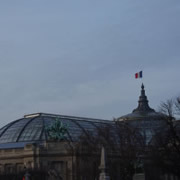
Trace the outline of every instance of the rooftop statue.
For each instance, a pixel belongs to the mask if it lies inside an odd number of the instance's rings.
[[[67,125],[64,125],[60,119],[58,118],[57,117],[55,121],[51,126],[47,127],[46,128],[47,135],[50,140],[64,140],[65,138],[66,133],[67,135]]]

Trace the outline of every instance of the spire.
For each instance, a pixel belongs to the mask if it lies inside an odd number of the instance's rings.
[[[144,86],[142,82],[141,91],[141,95],[139,96],[138,107],[132,111],[135,112],[155,112],[154,109],[152,109],[150,108],[148,103],[147,96],[145,94]]]
[[[99,168],[101,172],[100,173],[99,180],[110,180],[110,178],[107,173],[106,170],[107,172],[106,161],[106,156],[105,149],[102,145],[101,154],[101,160]]]

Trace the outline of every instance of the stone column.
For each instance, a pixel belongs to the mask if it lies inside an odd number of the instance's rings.
[[[110,178],[108,174],[107,173],[106,160],[106,156],[105,149],[106,148],[102,147],[101,152],[101,160],[99,168],[101,172],[100,171],[99,180],[110,180]]]

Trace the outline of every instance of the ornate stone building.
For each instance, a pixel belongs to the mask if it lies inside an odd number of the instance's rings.
[[[138,103],[138,107],[131,113],[113,120],[107,120],[88,118],[77,117],[60,115],[41,113],[26,115],[22,118],[11,122],[0,129],[0,172],[4,172],[8,173],[19,172],[25,169],[42,169],[47,170],[50,176],[65,180],[85,180],[87,175],[78,176],[79,169],[83,166],[85,167],[90,162],[94,168],[89,169],[87,168],[89,174],[94,174],[93,179],[98,179],[98,177],[94,171],[99,164],[95,164],[92,157],[91,161],[82,165],[82,156],[75,152],[75,145],[81,136],[85,136],[88,138],[88,134],[96,135],[98,129],[104,126],[114,126],[115,124],[126,123],[138,129],[139,129],[145,140],[145,145],[149,144],[155,132],[164,127],[165,125],[160,113],[155,112],[155,110],[149,107],[147,98],[145,94],[144,85],[142,85],[141,92]],[[106,167],[101,166],[102,176]],[[141,173],[141,178],[144,177]],[[139,178],[136,175],[135,178]],[[108,175],[106,178],[109,179]]]
[[[3,172],[9,173],[21,171],[25,168],[35,168],[48,169],[50,173],[58,175],[64,180],[68,180],[75,179],[77,170],[76,169],[79,158],[74,153],[74,142],[76,142],[81,135],[85,135],[90,132],[93,134],[97,128],[106,125],[114,123],[113,121],[86,118],[67,116],[58,115],[41,113],[26,115],[22,118],[12,122],[0,129],[0,171]],[[53,134],[58,137],[59,133],[59,128],[63,124],[67,133],[60,134],[60,139],[52,139]],[[54,126],[56,122],[58,118],[62,124]]]

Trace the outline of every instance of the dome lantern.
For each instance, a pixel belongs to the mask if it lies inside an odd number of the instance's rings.
[[[135,112],[155,112],[155,110],[149,107],[148,100],[147,101],[147,96],[145,95],[145,91],[144,86],[142,83],[141,90],[141,95],[139,96],[138,107],[132,111]]]

